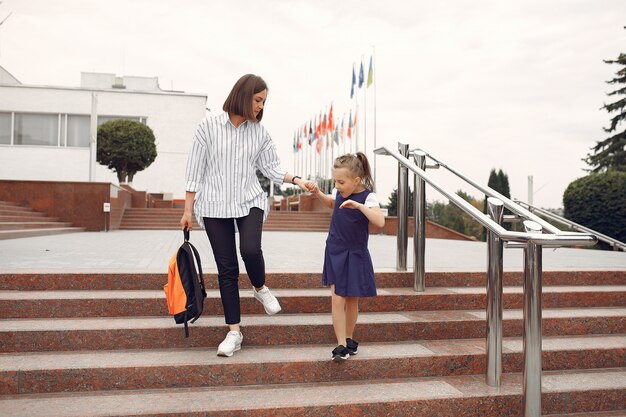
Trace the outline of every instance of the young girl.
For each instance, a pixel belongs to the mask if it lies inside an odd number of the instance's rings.
[[[261,245],[262,225],[268,213],[267,198],[256,177],[256,168],[275,183],[290,182],[306,190],[305,181],[281,168],[275,146],[265,128],[260,124],[267,95],[267,85],[261,77],[247,73],[236,82],[223,106],[224,113],[202,119],[197,129],[188,159],[186,173],[186,197],[183,217],[180,222],[181,228],[192,230],[192,210],[198,221],[206,230],[217,266],[220,295],[229,331],[217,351],[217,355],[229,357],[236,351],[240,350],[243,338],[240,328],[240,300],[238,283],[239,271],[235,240],[235,222],[239,233],[240,251],[253,287],[252,294],[263,306],[267,314],[277,314],[281,309],[279,302],[265,285],[265,265]]]
[[[362,153],[342,155],[334,161],[333,174],[335,185],[331,195],[326,195],[313,183],[306,184],[307,188],[319,199],[333,210],[326,246],[322,280],[325,286],[330,286],[332,297],[332,315],[333,325],[338,345],[332,352],[332,361],[341,361],[357,353],[358,343],[352,339],[358,315],[358,301],[360,297],[376,296],[375,278],[371,258],[367,247],[368,239],[368,226],[370,222],[377,227],[384,227],[385,219],[376,196],[373,192],[374,186],[367,157]]]

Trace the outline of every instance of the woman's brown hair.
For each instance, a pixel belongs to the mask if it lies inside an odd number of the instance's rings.
[[[228,113],[244,117],[249,120],[256,121],[261,121],[263,114],[263,108],[255,118],[253,111],[252,97],[256,94],[268,88],[265,82],[261,77],[251,74],[246,74],[237,81],[233,87],[223,106],[223,110]]]
[[[342,168],[346,168],[353,176],[353,178],[360,177],[363,186],[373,192],[374,190],[374,185],[368,160],[365,154],[361,152],[357,152],[356,154],[345,154],[335,159],[333,166],[335,169]]]

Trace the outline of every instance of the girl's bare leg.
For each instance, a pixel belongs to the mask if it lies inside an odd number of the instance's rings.
[[[346,321],[345,336],[348,338],[353,338],[353,334],[356,324],[358,316],[359,310],[358,304],[359,298],[357,297],[345,297],[345,313]]]
[[[331,306],[333,326],[335,333],[337,339],[338,345],[346,346],[346,298],[335,294],[335,289],[334,285],[331,285],[332,297],[332,306]]]

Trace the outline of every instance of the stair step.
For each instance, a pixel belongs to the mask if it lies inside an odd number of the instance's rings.
[[[0,319],[0,352],[134,349],[217,346],[223,338],[224,317],[206,315],[190,326],[191,335],[189,339],[182,338],[182,326],[175,324],[172,317],[131,317],[24,319]],[[485,337],[485,311],[427,311],[396,313],[360,313],[357,339],[368,342],[453,338],[457,339]],[[332,343],[335,339],[331,324],[330,314],[304,313],[305,314],[253,315],[245,315],[242,328],[248,344],[254,345],[311,343],[316,344]],[[543,336],[595,334],[620,334],[626,326],[626,308],[608,308],[543,309]],[[521,310],[505,310],[503,316],[503,336],[508,337],[518,337],[522,335],[523,316]]]
[[[38,213],[33,215],[28,214],[14,215],[0,215],[0,222],[26,222],[35,221],[33,222],[44,221],[48,222],[51,221],[58,221],[58,218],[47,217],[42,213]]]
[[[51,235],[60,234],[81,232],[85,230],[84,228],[74,227],[59,227],[55,228],[32,229],[14,230],[0,230],[0,240],[6,239],[10,239],[30,237]]]
[[[26,207],[18,203],[13,202],[1,201],[0,202],[0,208],[21,208]]]
[[[0,318],[107,317],[144,315],[149,316],[168,315],[163,290],[143,290],[131,291],[111,290],[87,291],[0,291]],[[425,292],[416,292],[411,288],[378,288],[378,297],[362,299],[358,308],[362,312],[452,310],[459,309],[464,310],[481,309],[486,307],[486,289],[479,287],[457,288],[428,287]],[[596,286],[592,287],[570,286],[545,286],[543,290],[543,308],[581,307],[626,307],[626,286]],[[280,299],[283,313],[324,313],[330,311],[329,289],[324,288],[314,289],[276,289],[272,292]],[[503,308],[508,309],[521,309],[523,305],[523,287],[506,287],[503,292]],[[241,302],[241,313],[246,314],[263,314],[263,307],[252,295],[250,290],[240,292]],[[214,314],[223,314],[219,290],[208,289],[204,309]]]
[[[34,211],[31,207],[16,207],[12,208],[6,207],[0,207],[0,216],[21,216],[23,215],[33,217],[45,217],[45,213],[39,212]]]
[[[409,415],[518,416],[522,414],[522,375],[517,373],[504,375],[501,387],[495,389],[486,385],[483,376],[473,375],[442,377],[411,378],[388,380],[354,381],[234,387],[171,388],[164,390],[137,390],[121,392],[106,391],[90,393],[39,394],[1,397],[0,404],[4,417],[23,416],[83,416],[88,409],[90,416],[128,415],[211,416],[223,415],[236,416],[371,415]],[[542,411],[546,413],[564,413],[623,409],[626,396],[626,372],[620,369],[604,369],[604,370],[545,372],[543,376]],[[340,364],[329,364],[330,372],[341,372]]]
[[[165,209],[155,208],[134,208],[126,210],[121,223],[119,229],[124,230],[170,230],[179,229],[179,222],[183,210],[180,208],[175,209],[169,208]],[[330,212],[289,212],[271,211],[265,224],[263,229],[267,231],[306,231],[327,232],[330,222]]]
[[[626,414],[626,412],[622,409],[623,410],[611,411],[588,412],[578,413],[556,414],[544,414],[543,417],[624,417]]]
[[[467,339],[463,340],[426,340],[403,342],[361,344],[358,354],[342,365],[341,372],[332,372],[338,366],[330,361],[330,353],[334,345],[308,345],[265,347],[247,346],[230,359],[215,356],[215,347],[203,348],[68,352],[37,353],[17,353],[0,355],[0,380],[7,382],[0,387],[0,395],[70,391],[118,390],[178,387],[221,386],[364,380],[373,379],[485,374],[485,339]],[[542,367],[544,371],[576,368],[612,368],[625,366],[626,336],[606,336],[551,337],[543,339]],[[523,367],[522,340],[518,338],[503,339],[503,372],[521,372]]]
[[[52,274],[35,273],[19,274],[0,274],[0,290],[15,290],[19,291],[42,290],[153,290],[162,288],[167,279],[167,273],[160,274],[148,273],[116,273]],[[626,285],[626,271],[544,271],[542,278],[544,286],[575,285],[595,286],[600,285]],[[426,287],[480,287],[485,285],[486,279],[485,273],[475,272],[427,272],[426,277]],[[296,289],[311,288],[319,288],[321,284],[321,273],[267,273],[266,282],[269,288],[292,288]],[[376,283],[380,288],[413,287],[413,272],[376,272]],[[503,278],[504,286],[522,286],[522,272],[505,272]],[[217,289],[217,274],[211,273],[204,276],[207,289]],[[243,272],[240,276],[240,288],[251,288],[248,275]]]
[[[61,222],[39,221],[24,221],[22,222],[0,222],[0,230],[22,230],[27,229],[48,228],[71,227],[72,223],[68,222]]]

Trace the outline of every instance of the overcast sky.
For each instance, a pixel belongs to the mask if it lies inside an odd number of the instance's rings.
[[[377,145],[395,146],[399,140],[421,147],[485,185],[491,168],[502,169],[508,174],[513,196],[527,200],[527,175],[534,175],[534,203],[544,207],[562,207],[562,193],[570,182],[585,174],[582,159],[597,140],[607,137],[602,130],[610,118],[601,108],[612,88],[606,83],[619,68],[602,62],[626,51],[626,0],[582,0],[362,1],[306,1],[272,0],[261,1],[63,0],[2,0],[0,18],[13,14],[0,28],[0,64],[24,84],[79,86],[81,71],[158,77],[162,88],[209,95],[207,105],[216,115],[235,81],[244,73],[255,73],[266,79],[270,90],[263,122],[277,144],[284,167],[293,172],[292,136],[295,129],[333,103],[336,119],[355,105],[349,98],[352,66],[363,58],[366,71],[370,55],[375,51]],[[396,183],[396,166],[390,157],[377,157],[378,191],[384,202]],[[478,191],[461,185],[441,170],[432,172],[434,178],[454,191],[461,188],[475,197],[482,197]],[[374,85],[367,90],[368,150],[373,149]],[[442,199],[438,194],[428,190],[427,199]],[[359,98],[361,110],[365,107],[362,89]],[[181,138],[186,147],[192,138]]]

